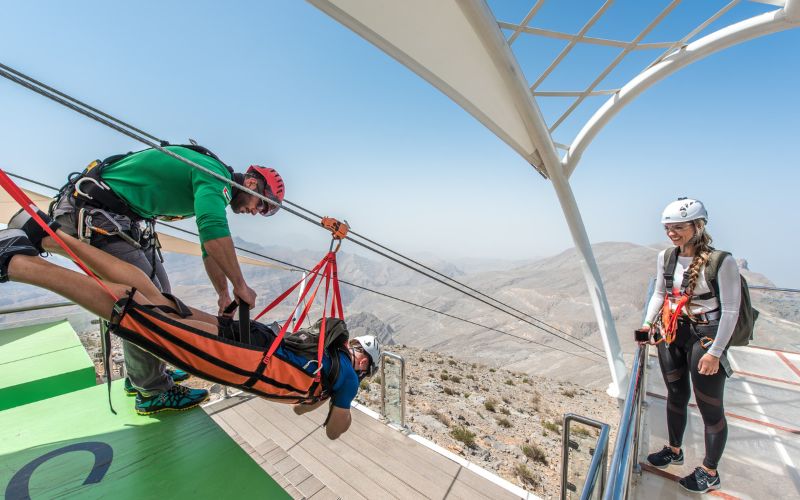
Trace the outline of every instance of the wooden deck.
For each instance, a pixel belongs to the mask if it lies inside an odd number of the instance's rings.
[[[244,394],[207,406],[206,410],[219,425],[240,444],[244,450],[294,498],[327,499],[429,498],[434,499],[492,499],[537,498],[519,491],[512,492],[477,473],[470,466],[447,457],[354,408],[352,429],[336,441],[327,439],[321,426],[326,414],[326,407],[301,417],[296,416],[288,405],[280,405]]]

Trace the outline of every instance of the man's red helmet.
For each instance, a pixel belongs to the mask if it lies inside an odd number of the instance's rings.
[[[246,172],[249,174],[256,173],[265,180],[263,195],[281,204],[285,194],[285,186],[283,180],[276,170],[268,167],[264,167],[256,165],[251,165]],[[270,216],[277,212],[280,207],[263,201],[263,207],[260,212],[262,216]]]

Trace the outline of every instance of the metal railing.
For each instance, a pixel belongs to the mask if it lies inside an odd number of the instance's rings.
[[[400,421],[396,423],[405,428],[406,406],[406,375],[405,360],[402,356],[386,351],[381,354],[381,367],[380,371],[381,381],[381,414],[388,419],[386,408],[386,387],[387,385],[385,368],[387,364],[387,359],[391,359],[400,363],[400,375],[398,383],[400,412]]]
[[[638,471],[638,446],[642,404],[644,397],[644,379],[648,348],[647,344],[638,346],[634,359],[632,372],[619,426],[616,442],[609,471],[608,486],[603,495],[603,500],[620,499],[626,498],[630,482],[630,476],[634,469]]]
[[[0,309],[0,315],[10,314],[40,310],[50,309],[63,307],[74,306],[78,305],[72,302],[59,302],[55,303],[37,305],[16,307],[12,308]]]
[[[630,485],[631,472],[641,473],[638,458],[639,439],[643,404],[646,391],[646,369],[649,345],[645,343],[638,345],[633,361],[629,385],[626,398],[623,407],[609,473],[608,487],[603,493],[603,500],[618,500],[627,498]],[[642,314],[642,322],[646,315],[649,299],[653,294],[656,280],[651,278]]]
[[[569,482],[569,449],[579,450],[579,443],[570,439],[571,422],[577,422],[600,430],[594,449],[588,449],[592,458],[580,494],[580,500],[587,500],[594,497],[595,491],[602,493],[605,489],[608,449],[610,429],[607,424],[585,417],[573,414],[565,414],[562,437],[561,500],[567,500],[568,491],[577,491],[577,486]],[[599,479],[599,490],[595,489]]]

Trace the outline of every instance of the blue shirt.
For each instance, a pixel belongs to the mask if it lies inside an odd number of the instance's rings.
[[[359,380],[357,375],[348,356],[344,352],[339,352],[339,372],[337,377],[330,389],[332,402],[334,406],[348,410],[359,389]],[[282,356],[299,366],[304,366],[310,359],[286,349],[282,346],[278,348]],[[323,363],[322,377],[328,377],[331,369],[331,361],[330,357],[327,353],[323,353]],[[311,363],[309,367],[306,369],[307,373],[312,374],[316,368],[316,363]]]

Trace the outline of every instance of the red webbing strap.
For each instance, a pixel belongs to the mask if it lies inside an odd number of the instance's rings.
[[[280,303],[293,291],[302,283],[304,278],[302,278],[274,300],[262,310],[259,314],[254,317],[254,320],[258,320],[264,315]],[[325,261],[323,258],[310,272],[312,276],[308,286],[306,286],[304,291],[297,304],[301,303],[307,292],[311,288],[319,270]]]
[[[45,231],[49,235],[54,238],[58,245],[62,247],[71,258],[75,264],[79,266],[86,274],[92,278],[113,298],[115,302],[119,300],[116,296],[83,262],[49,226],[48,226],[31,206],[36,206],[33,202],[7,175],[1,168],[0,171],[0,184],[8,193]]]
[[[671,312],[671,306],[669,298],[669,293],[667,293],[662,308],[662,324],[664,331],[664,339],[667,344],[674,342],[676,334],[678,320],[684,307],[689,302],[690,297],[682,294],[677,302],[675,312]],[[678,296],[678,294],[673,291],[673,296]]]
[[[263,359],[266,364],[279,346],[283,339],[291,323],[292,318],[308,292],[311,288],[310,284],[305,290],[292,311],[289,315],[286,321],[267,352]],[[309,301],[309,306],[313,301],[314,296],[322,281],[322,280],[320,280]],[[298,323],[302,322],[302,317],[301,319]]]
[[[333,297],[331,307],[331,316],[337,317],[342,320],[344,319],[341,296],[340,292],[338,276],[338,270],[335,255],[332,258],[332,270],[333,292]],[[333,313],[334,309],[334,302],[336,306],[336,314]]]
[[[322,367],[322,360],[325,342],[326,324],[327,319],[325,315],[325,309],[327,304],[331,278],[331,274],[333,267],[333,262],[330,260],[326,269],[326,276],[325,274],[326,282],[325,295],[322,307],[323,315],[321,323],[318,345],[318,359],[317,357],[318,367]],[[321,370],[317,372],[315,380],[320,382],[321,378]],[[332,259],[336,257],[331,256]]]
[[[314,291],[303,310],[296,323],[293,332],[297,332],[300,328],[303,322],[307,316],[314,302],[316,294],[322,282],[321,278]],[[329,265],[327,262],[323,274],[324,277],[327,277],[329,273]],[[323,304],[323,315],[324,317],[325,304]],[[298,305],[302,302],[302,298],[298,303]]]

